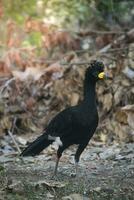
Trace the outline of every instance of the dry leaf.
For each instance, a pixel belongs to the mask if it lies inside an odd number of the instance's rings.
[[[3,77],[9,77],[11,74],[11,70],[5,62],[6,61],[0,61],[0,76]]]
[[[62,188],[66,186],[68,184],[64,182],[65,183],[56,181],[51,180],[53,181],[49,180],[48,181],[42,180],[44,181],[39,181],[34,183],[33,185],[35,186],[39,186],[39,187],[44,185],[45,186],[57,188]]]
[[[127,124],[127,117],[126,113],[121,110],[120,110],[116,112],[115,117],[116,120],[121,123]]]
[[[122,112],[123,110],[126,114],[127,116],[127,121],[129,125],[133,130],[134,128],[134,104],[132,105],[128,105],[122,108]]]
[[[79,94],[74,92],[73,94],[72,92],[71,99],[71,106],[77,105],[79,100]]]
[[[116,91],[114,94],[114,99],[115,105],[119,104],[121,100],[123,91],[123,87],[121,85]]]
[[[34,98],[33,97],[29,97],[26,101],[26,105],[27,109],[31,110],[32,108],[33,110],[34,105],[35,107],[36,102]]]
[[[44,70],[46,74],[46,75],[51,76],[52,76],[52,77],[54,80],[62,77],[63,75],[63,69],[61,65],[60,66],[59,62],[55,62],[57,63],[54,63],[49,66]]]
[[[132,142],[134,138],[133,137],[132,130],[128,127],[130,126],[124,125],[114,121],[113,123],[114,129],[115,134],[118,136],[121,141],[127,142],[131,141]]]
[[[25,80],[30,79],[34,81],[35,81],[39,80],[41,76],[46,72],[40,68],[34,67],[27,67],[24,72],[20,71],[13,70],[12,73],[15,78],[20,80],[21,81],[27,81]]]
[[[106,93],[108,94],[103,95],[103,105],[105,110],[109,111],[111,109],[112,105],[112,100],[113,98],[111,93]]]

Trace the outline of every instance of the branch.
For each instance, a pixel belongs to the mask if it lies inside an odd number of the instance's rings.
[[[15,77],[12,78],[6,81],[4,85],[1,87],[0,92],[1,93],[5,90],[12,81],[15,80]]]
[[[12,130],[10,130],[12,131],[8,130],[8,134],[9,134],[12,140],[15,145],[17,150],[19,153],[20,155],[21,151],[13,135],[15,125],[16,121],[16,117],[13,122]]]

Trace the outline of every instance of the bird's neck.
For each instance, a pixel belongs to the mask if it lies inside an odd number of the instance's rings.
[[[96,86],[96,82],[91,79],[90,77],[86,77],[84,83],[84,97],[83,101],[87,104],[91,105],[91,107],[94,103],[96,106],[96,89],[95,91]]]

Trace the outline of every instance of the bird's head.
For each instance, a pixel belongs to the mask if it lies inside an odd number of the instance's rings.
[[[92,61],[91,61],[90,65],[87,69],[86,73],[92,80],[96,81],[104,79],[106,76],[105,72],[104,71],[104,66],[103,62],[98,61],[94,60]]]

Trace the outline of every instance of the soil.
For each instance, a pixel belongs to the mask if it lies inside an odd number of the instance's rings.
[[[0,156],[0,200],[19,200],[23,199],[28,200],[33,200],[37,199],[42,200],[47,200],[51,199],[58,200],[89,200],[103,200],[107,199],[118,200],[134,200],[134,143],[122,144],[114,144],[110,146],[103,145],[102,143],[93,143],[88,146],[81,156],[81,160],[79,165],[78,176],[72,178],[71,174],[74,169],[73,161],[73,157],[72,153],[75,153],[75,148],[77,147],[72,147],[65,152],[60,162],[57,176],[53,178],[53,173],[55,161],[55,152],[56,152],[53,148],[45,150],[42,155],[33,158],[31,157],[23,159],[20,159],[20,157],[12,155],[8,155]]]

